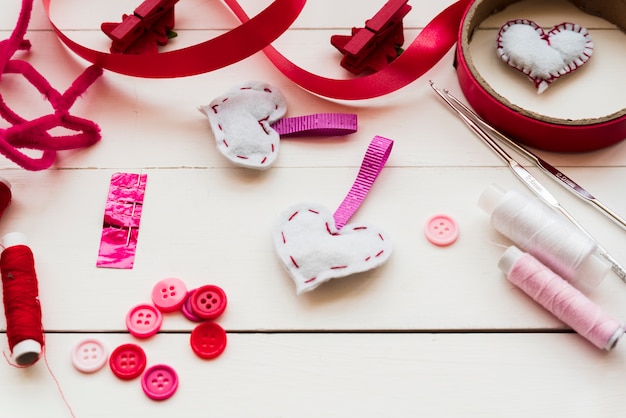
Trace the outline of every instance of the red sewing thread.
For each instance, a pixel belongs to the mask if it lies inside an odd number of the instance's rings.
[[[11,202],[12,196],[11,187],[10,183],[6,180],[0,177],[0,219],[4,212]]]
[[[16,363],[20,366],[29,366],[33,364],[40,358],[44,344],[44,338],[41,309],[38,294],[38,286],[33,253],[27,245],[14,241],[13,245],[7,246],[0,256],[0,269],[2,280],[4,305],[7,324],[6,331],[10,349]],[[7,236],[2,240],[7,242]],[[9,234],[14,236],[19,234]]]

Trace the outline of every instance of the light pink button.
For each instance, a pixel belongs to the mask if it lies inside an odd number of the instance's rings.
[[[132,308],[128,313],[126,317],[126,324],[127,328],[132,335],[139,338],[147,338],[157,333],[162,324],[162,314],[156,307],[150,304],[141,304]]]
[[[165,400],[172,396],[177,390],[179,381],[177,374],[173,368],[167,365],[161,364],[153,366],[146,370],[142,378],[142,388],[147,396],[154,400]]]
[[[106,364],[108,357],[108,352],[104,345],[99,341],[95,339],[86,339],[76,344],[72,351],[72,362],[76,369],[85,373],[91,373],[101,369]]]
[[[425,226],[425,234],[428,240],[433,244],[440,246],[446,246],[452,244],[457,240],[459,233],[458,225],[454,219],[447,215],[443,214],[437,214],[428,219]]]
[[[156,307],[163,312],[173,312],[179,309],[186,299],[187,293],[187,288],[184,282],[177,278],[166,278],[159,281],[153,288],[151,296],[152,296],[152,300]]]

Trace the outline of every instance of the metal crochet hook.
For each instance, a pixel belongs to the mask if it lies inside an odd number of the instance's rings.
[[[533,162],[539,168],[548,174],[561,185],[572,193],[586,202],[592,204],[595,208],[599,210],[622,228],[626,229],[626,220],[613,211],[572,179],[544,160],[524,147],[518,144],[494,128],[459,100],[448,92],[444,93],[463,111],[484,129],[485,129],[512,148]]]
[[[436,87],[431,80],[430,84],[433,89],[458,115],[474,133],[478,136],[498,155],[505,161],[516,176],[534,193],[543,201],[548,205],[557,211],[581,231],[596,243],[598,253],[611,264],[611,269],[626,283],[626,271],[622,265],[602,246],[593,238],[590,234],[557,200],[535,177],[512,157],[499,145],[495,141],[480,125],[458,107],[447,90],[442,90]]]

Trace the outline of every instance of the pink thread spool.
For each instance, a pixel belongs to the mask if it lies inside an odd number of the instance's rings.
[[[509,280],[542,306],[575,331],[599,348],[609,351],[613,348],[624,333],[624,326],[611,317],[582,293],[531,255],[523,252],[515,246],[511,246],[505,252],[497,265],[507,276]]]

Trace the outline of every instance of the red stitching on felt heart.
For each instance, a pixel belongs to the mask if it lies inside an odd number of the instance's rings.
[[[311,283],[316,282],[313,288],[322,283],[333,278],[343,277],[350,274],[368,270],[377,266],[386,260],[391,245],[386,243],[383,233],[364,225],[348,226],[337,231],[332,214],[327,211],[301,205],[298,209],[284,215],[284,219],[275,232],[275,244],[281,259],[292,275],[298,289],[298,293],[305,290],[311,290]],[[310,237],[314,239],[312,248],[307,248],[307,241]],[[328,264],[324,265],[324,254],[324,250],[329,257]],[[381,246],[377,249],[373,239],[380,240]],[[332,240],[338,239],[344,241],[326,241],[324,234]],[[345,253],[341,252],[342,245],[347,246]],[[303,217],[306,213],[314,216]],[[376,233],[368,235],[369,230]],[[329,247],[334,249],[329,252]]]
[[[208,106],[201,106],[199,110],[209,117],[218,148],[227,158],[236,163],[245,167],[263,169],[272,164],[276,157],[280,138],[278,132],[270,126],[286,113],[286,102],[280,91],[270,88],[264,83],[252,81],[245,85],[233,88],[222,97],[215,98]]]
[[[526,19],[515,19],[505,23],[500,29],[497,38],[497,53],[505,63],[528,76],[534,83],[539,93],[543,92],[549,85],[557,79],[579,68],[589,60],[593,51],[593,43],[587,29],[574,23],[564,22],[555,26],[546,33],[536,22]],[[527,46],[522,42],[509,43],[503,39],[508,36],[515,36],[518,41],[520,37],[527,36],[526,40],[530,42],[539,41],[539,43],[529,51]],[[580,35],[579,38],[569,40],[571,44],[567,45],[562,42],[554,46],[554,41],[559,36],[567,33]],[[538,62],[537,58],[544,47],[550,48],[545,50],[551,56],[544,56],[542,62]],[[547,62],[556,57],[555,51],[562,60],[563,63]],[[521,32],[525,27],[531,28],[532,32]],[[518,32],[510,35],[511,29]],[[565,47],[571,49],[566,52]],[[532,38],[533,34],[538,38]]]

